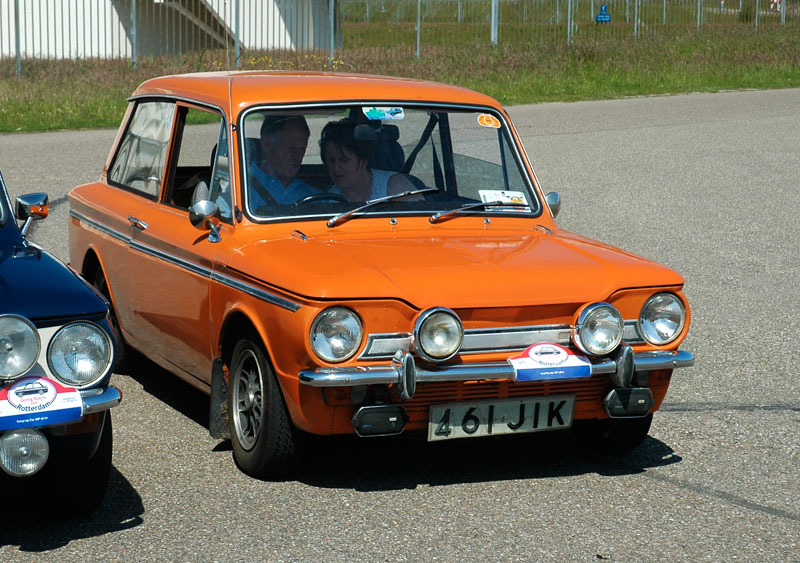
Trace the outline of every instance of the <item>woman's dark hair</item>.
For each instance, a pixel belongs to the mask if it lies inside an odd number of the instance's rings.
[[[319,142],[320,152],[323,163],[325,163],[325,146],[328,140],[341,147],[349,149],[359,157],[369,160],[372,149],[371,143],[355,139],[354,134],[356,123],[346,118],[337,121],[333,121],[326,124],[323,128]]]

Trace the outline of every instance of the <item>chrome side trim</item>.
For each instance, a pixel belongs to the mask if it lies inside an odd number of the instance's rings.
[[[378,366],[328,367],[300,371],[298,375],[299,381],[303,384],[315,387],[346,387],[358,385],[387,384],[398,384],[399,374],[391,365]],[[433,370],[417,367],[417,383],[423,383],[454,381],[497,380],[514,379],[514,370],[509,363],[487,363],[481,364],[448,366]],[[658,351],[634,354],[635,371],[647,371],[694,366],[694,356],[690,353],[682,351],[677,352]],[[591,375],[615,373],[617,368],[614,360],[606,360],[592,364]]]
[[[246,293],[261,300],[282,307],[294,313],[301,308],[301,304],[284,298],[249,284],[237,280],[231,277],[195,263],[178,257],[133,240],[130,236],[125,235],[76,211],[70,210],[70,215],[89,226],[113,237],[125,243],[132,249],[184,269],[201,276]]]
[[[288,300],[271,293],[218,272],[211,272],[211,279],[262,300],[281,307],[293,312],[295,312],[300,309],[302,305],[293,301]]]
[[[105,389],[80,390],[83,402],[83,409],[84,415],[108,410],[120,404],[122,397],[121,392],[112,385]]]

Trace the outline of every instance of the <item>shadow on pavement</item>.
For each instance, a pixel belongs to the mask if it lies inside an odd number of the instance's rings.
[[[103,504],[91,514],[84,516],[59,516],[47,513],[47,506],[30,503],[29,491],[19,487],[14,487],[12,492],[5,494],[3,498],[5,521],[0,530],[0,546],[19,546],[19,552],[41,553],[64,547],[74,540],[99,536],[136,527],[143,522],[144,507],[140,496],[122,474],[112,467],[107,491]],[[66,483],[57,486],[68,486]]]

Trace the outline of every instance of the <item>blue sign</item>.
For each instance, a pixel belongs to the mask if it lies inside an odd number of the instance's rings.
[[[608,8],[606,4],[602,4],[600,8],[600,12],[596,16],[596,23],[607,23],[611,21],[611,16],[608,12]]]

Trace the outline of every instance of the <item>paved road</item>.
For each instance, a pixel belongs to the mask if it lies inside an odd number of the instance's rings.
[[[798,335],[800,331],[800,197],[800,90],[711,94],[518,107],[511,110],[543,186],[563,194],[560,225],[665,263],[685,275],[695,318],[685,348],[697,354],[697,365],[674,376],[670,392],[644,446],[625,458],[587,456],[555,435],[485,442],[428,444],[400,440],[362,441],[347,439],[323,441],[295,482],[268,483],[250,479],[234,468],[229,445],[208,438],[205,399],[196,392],[145,362],[130,374],[113,376],[126,398],[116,412],[114,466],[107,504],[87,521],[13,521],[8,505],[0,529],[0,559],[119,560],[429,560],[800,561],[800,401]],[[0,166],[13,192],[47,190],[53,203],[52,217],[35,228],[34,239],[67,256],[65,192],[74,184],[96,178],[114,134],[113,130],[0,136]]]

